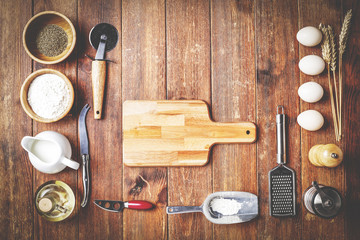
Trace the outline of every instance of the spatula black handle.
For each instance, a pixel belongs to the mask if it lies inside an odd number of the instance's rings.
[[[286,145],[285,130],[285,126],[286,116],[284,113],[284,107],[282,106],[278,106],[277,108],[276,123],[277,128],[276,126],[277,135],[276,133],[277,139],[277,163],[280,164],[285,164],[286,162]]]

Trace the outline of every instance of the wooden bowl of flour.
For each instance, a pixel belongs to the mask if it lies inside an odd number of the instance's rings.
[[[27,77],[22,86],[20,92],[20,99],[22,107],[29,117],[39,122],[48,123],[55,122],[65,117],[69,112],[72,107],[74,100],[74,90],[71,82],[66,76],[57,70],[49,69],[42,69],[32,73]]]

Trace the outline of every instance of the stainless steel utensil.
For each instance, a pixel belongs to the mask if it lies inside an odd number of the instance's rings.
[[[288,216],[296,216],[295,201],[295,172],[291,169],[285,166],[286,162],[286,148],[285,129],[285,125],[286,119],[283,106],[278,106],[277,109],[276,121],[277,131],[277,163],[280,164],[269,172],[269,203],[270,215],[279,217]]]
[[[326,186],[320,185],[315,181],[313,181],[311,186],[304,192],[303,199],[304,204],[307,210],[313,214],[315,214],[320,217],[325,218],[333,218],[340,212],[342,204],[342,199],[340,193],[334,188]]]
[[[216,224],[231,224],[244,222],[249,221],[256,217],[258,214],[258,200],[257,196],[251,193],[246,192],[230,191],[226,191],[222,192],[216,192],[209,195],[201,206],[168,206],[166,209],[167,214],[175,214],[197,212],[202,212],[208,220]],[[237,213],[229,215],[225,214],[215,211],[212,204],[218,199],[234,200],[239,207]],[[226,207],[225,205],[220,207]]]
[[[83,166],[82,170],[83,186],[84,191],[83,195],[83,199],[81,203],[81,207],[85,207],[88,201],[90,189],[90,185],[89,164],[90,159],[89,152],[89,148],[88,137],[86,127],[86,116],[90,108],[91,107],[87,104],[86,104],[80,113],[79,118],[78,129],[79,127],[80,148],[80,152],[82,160]]]
[[[133,200],[125,202],[121,201],[98,200],[95,200],[94,203],[99,207],[107,211],[114,212],[120,212],[125,208],[140,210],[148,210],[153,208],[155,206],[151,203],[146,201],[137,200]]]

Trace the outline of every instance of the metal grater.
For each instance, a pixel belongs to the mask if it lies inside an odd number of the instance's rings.
[[[286,120],[283,106],[278,106],[277,109],[276,121],[277,129],[277,163],[280,164],[269,172],[269,207],[271,216],[276,216],[280,217],[285,216],[296,216],[295,207],[295,172],[291,169],[285,166],[286,162],[286,156],[285,123]],[[281,110],[281,113],[278,111]]]

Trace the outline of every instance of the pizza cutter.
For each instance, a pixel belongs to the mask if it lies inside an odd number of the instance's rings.
[[[105,86],[106,72],[106,64],[105,53],[113,49],[116,45],[118,41],[118,32],[116,28],[112,25],[107,23],[100,23],[92,28],[89,34],[89,42],[97,51],[94,61],[92,63],[92,79],[94,114],[94,119],[101,119],[104,93]]]

